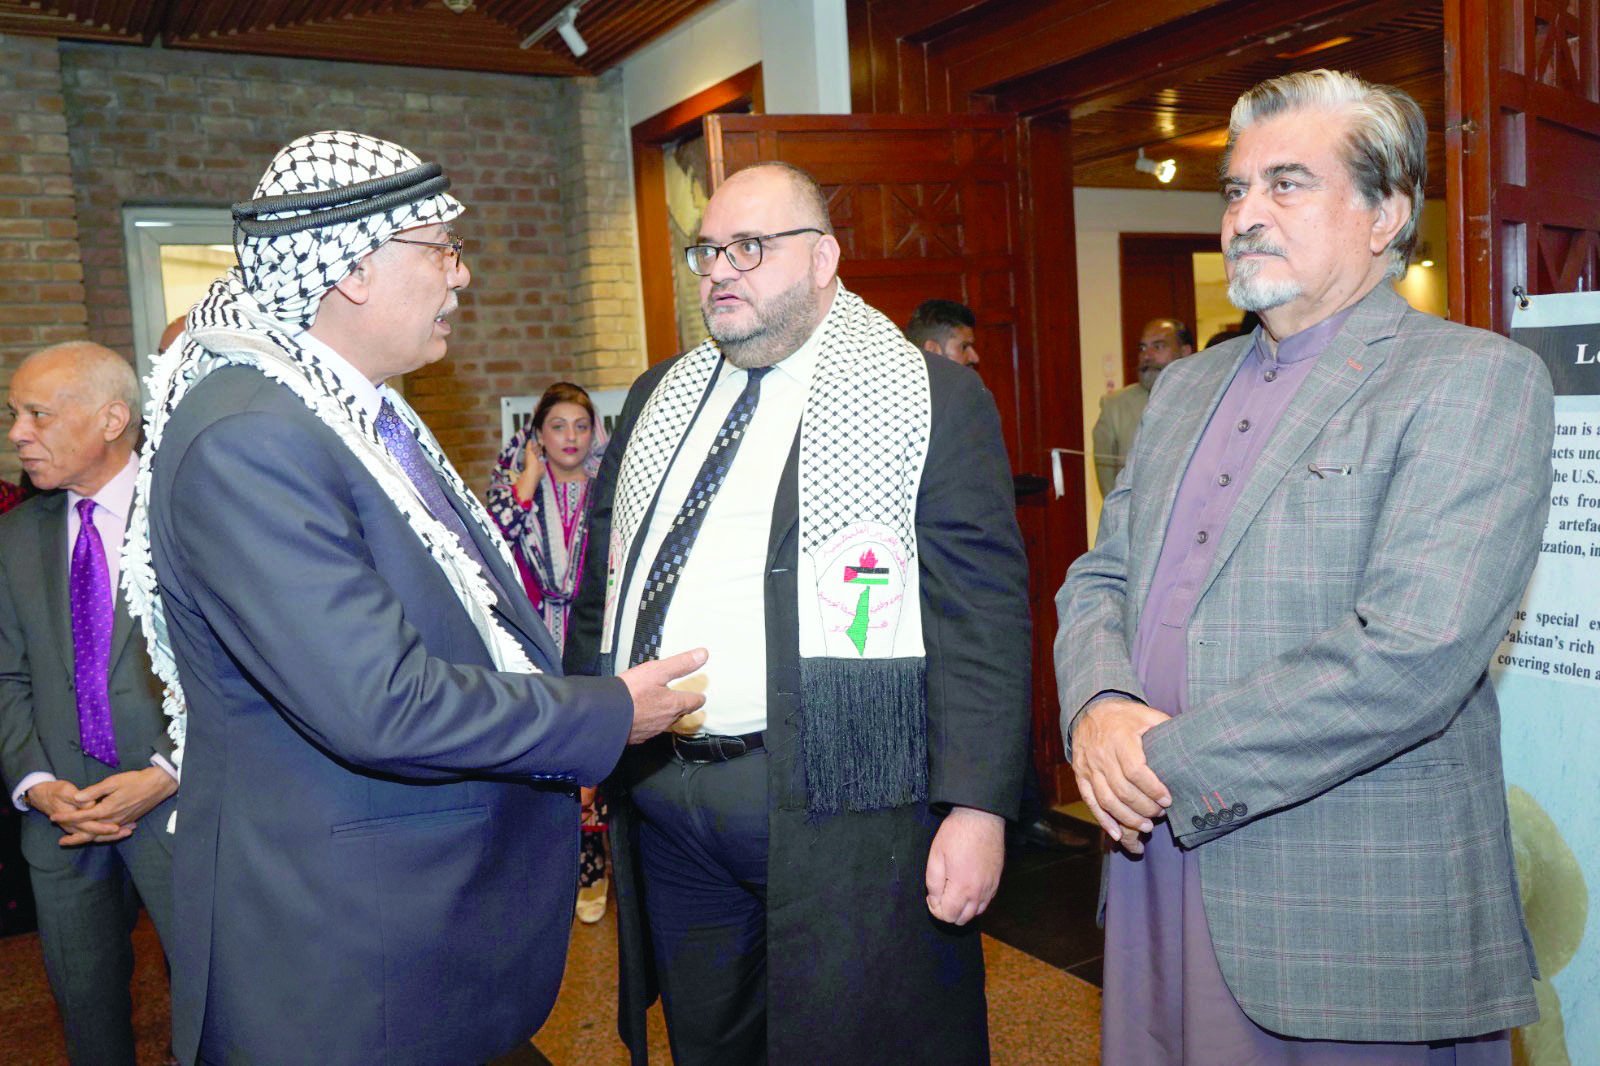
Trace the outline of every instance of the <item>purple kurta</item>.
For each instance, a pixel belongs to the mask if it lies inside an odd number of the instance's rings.
[[[1109,857],[1101,1053],[1107,1066],[1450,1066],[1496,1066],[1511,1062],[1507,1037],[1440,1046],[1309,1041],[1269,1034],[1244,1015],[1221,975],[1206,923],[1197,853],[1178,848],[1169,829],[1159,823],[1140,859],[1114,848]],[[1188,626],[1200,584],[1211,567],[1221,535],[1249,474],[1295,394],[1350,312],[1344,311],[1281,342],[1274,358],[1261,331],[1206,427],[1179,487],[1133,648],[1133,666],[1149,705],[1176,716],[1187,710],[1186,654]]]

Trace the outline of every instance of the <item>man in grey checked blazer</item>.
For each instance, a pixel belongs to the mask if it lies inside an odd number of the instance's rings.
[[[1159,379],[1123,479],[1106,500],[1096,546],[1073,565],[1059,594],[1055,655],[1064,727],[1082,794],[1118,845],[1108,858],[1105,1048],[1106,1063],[1510,1062],[1504,1029],[1533,1021],[1535,964],[1515,881],[1499,748],[1500,719],[1486,669],[1536,561],[1551,485],[1552,397],[1548,375],[1533,354],[1500,337],[1413,311],[1390,287],[1413,247],[1425,169],[1426,124],[1407,95],[1320,70],[1263,82],[1235,105],[1225,166],[1223,236],[1233,302],[1261,313],[1264,329],[1174,364]]]

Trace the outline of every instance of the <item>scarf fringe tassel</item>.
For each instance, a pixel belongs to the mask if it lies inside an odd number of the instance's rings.
[[[808,813],[812,816],[883,809],[925,802],[928,796],[928,758],[925,691],[925,661],[919,657],[856,660],[820,657],[801,657],[800,743],[806,779]]]

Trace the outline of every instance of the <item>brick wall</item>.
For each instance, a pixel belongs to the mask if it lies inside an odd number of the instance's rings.
[[[568,125],[562,145],[562,190],[566,207],[568,269],[565,286],[571,317],[571,355],[574,380],[604,386],[628,385],[645,367],[642,327],[638,312],[637,237],[630,172],[631,150],[625,117],[620,66],[597,79],[576,79],[567,83]]]
[[[12,368],[29,352],[47,344],[86,336],[86,307],[68,151],[67,122],[59,61],[54,40],[5,38],[0,44],[0,395],[8,386]],[[14,450],[0,445],[0,476],[14,481],[18,471]]]
[[[574,287],[574,262],[605,262],[607,286],[631,282],[631,268],[612,264],[619,239],[632,243],[631,186],[627,180],[620,77],[571,81],[2,37],[0,41],[0,92],[7,93],[0,133],[11,152],[0,153],[0,264],[18,266],[16,279],[0,274],[0,379],[25,351],[51,340],[86,335],[132,357],[132,318],[122,234],[122,208],[129,205],[224,206],[248,195],[274,152],[292,138],[323,128],[351,128],[393,140],[443,164],[468,211],[457,224],[466,241],[474,281],[463,297],[448,360],[408,376],[407,393],[471,483],[482,489],[499,443],[499,396],[538,392],[560,377],[594,385],[625,383],[644,365],[637,324],[622,328],[624,302],[614,289]]]

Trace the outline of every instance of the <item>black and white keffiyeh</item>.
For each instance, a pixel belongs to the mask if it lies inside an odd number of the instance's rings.
[[[931,404],[925,358],[890,320],[840,285],[820,331],[818,357],[801,420],[798,477],[799,546],[797,576],[802,696],[801,733],[809,809],[818,814],[892,807],[927,798],[925,655],[922,630],[915,509],[930,440]],[[610,656],[616,635],[623,566],[648,520],[651,503],[723,358],[714,340],[709,340],[682,356],[659,382],[636,421],[623,459],[614,500],[602,651]]]
[[[270,239],[235,239],[244,288],[269,317],[304,327],[312,326],[323,295],[350,272],[356,264],[400,230],[449,221],[464,210],[455,198],[442,191],[361,216],[359,203],[351,206],[356,217],[342,224],[320,225]],[[253,193],[253,202],[349,187],[418,170],[425,165],[415,154],[398,145],[363,134],[344,131],[323,131],[297,139],[278,152]],[[262,219],[278,221],[317,214],[305,208],[262,215]]]
[[[170,417],[190,389],[212,371],[227,365],[249,365],[286,387],[336,433],[402,513],[450,584],[484,641],[498,670],[537,672],[520,645],[493,616],[495,593],[478,563],[470,558],[455,535],[431,514],[414,485],[377,436],[375,421],[322,360],[296,338],[314,319],[322,296],[366,255],[401,229],[447,221],[462,213],[461,204],[441,191],[449,182],[436,180],[409,188],[421,194],[414,200],[366,207],[379,213],[361,215],[362,202],[342,206],[343,217],[289,234],[238,240],[241,265],[216,281],[187,317],[185,333],[165,352],[154,357],[147,383],[146,435],[122,557],[121,580],[130,612],[141,624],[155,672],[167,688],[164,701],[177,762],[181,760],[185,734],[186,708],[152,563],[148,513],[153,461]],[[281,151],[258,186],[255,199],[319,190],[342,189],[415,171],[423,164],[402,147],[360,134],[332,130],[300,138]],[[379,391],[415,433],[431,465],[450,486],[514,573],[516,564],[489,517],[410,406],[387,385]],[[288,210],[279,218],[312,213]]]

